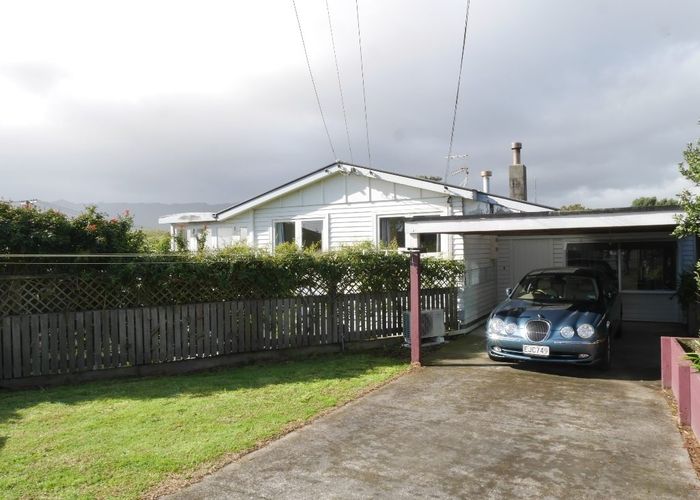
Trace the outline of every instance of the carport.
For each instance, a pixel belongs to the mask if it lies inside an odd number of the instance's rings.
[[[687,315],[682,309],[675,294],[682,272],[693,269],[697,256],[697,238],[676,239],[671,233],[676,224],[676,217],[682,213],[678,207],[628,207],[577,212],[502,213],[441,217],[415,217],[406,221],[407,246],[414,245],[421,233],[436,233],[460,235],[464,238],[466,276],[462,295],[463,327],[478,324],[501,299],[505,289],[514,285],[530,270],[543,267],[588,266],[602,267],[616,274],[622,299],[624,320],[681,324],[687,321]]]

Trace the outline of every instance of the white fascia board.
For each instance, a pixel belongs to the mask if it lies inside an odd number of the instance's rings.
[[[216,221],[215,214],[212,213],[196,212],[190,213],[181,213],[168,215],[158,218],[158,224],[184,224],[191,223],[212,222]]]
[[[676,210],[666,212],[645,212],[578,215],[520,217],[516,218],[494,217],[442,220],[406,221],[406,233],[426,233],[500,233],[512,231],[542,231],[580,229],[597,229],[638,228],[643,231],[644,227],[665,226],[672,226],[676,224],[676,216],[682,214]]]
[[[343,170],[337,165],[333,165],[305,177],[264,194],[227,210],[219,213],[217,219],[222,220],[235,216],[241,213],[301,188]]]
[[[409,186],[449,196],[456,196],[471,200],[476,199],[475,192],[470,189],[448,186],[434,182],[408,177],[398,174],[393,174],[388,172],[378,171],[369,168],[340,164],[341,167],[351,174],[355,171],[367,177]]]
[[[521,212],[546,212],[551,211],[554,209],[543,206],[532,204],[525,201],[515,200],[509,198],[501,197],[497,195],[493,195],[489,193],[479,192],[478,199],[481,201],[499,205],[503,207]]]

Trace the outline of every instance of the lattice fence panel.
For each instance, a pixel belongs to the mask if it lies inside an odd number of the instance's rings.
[[[76,275],[44,275],[40,276],[22,276],[0,277],[0,316],[49,313],[67,311],[97,310],[227,301],[245,299],[272,298],[265,296],[255,296],[256,287],[240,280],[227,286],[226,280],[213,279],[205,275],[198,279],[190,277],[183,279],[175,277],[156,283],[145,283],[139,279],[126,283],[106,278]],[[299,297],[308,297],[332,295],[331,287],[335,287],[335,295],[348,295],[369,292],[364,285],[352,281],[344,277],[339,284],[331,285],[312,272],[296,280],[300,285],[288,296]],[[447,288],[455,284],[446,279],[444,283],[432,281],[424,284],[424,288]],[[408,285],[407,279],[404,287],[400,285],[401,290],[376,290],[376,292],[407,291]]]

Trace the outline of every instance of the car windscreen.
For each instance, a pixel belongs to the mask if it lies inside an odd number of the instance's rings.
[[[510,298],[533,301],[566,302],[597,301],[599,297],[599,289],[596,281],[593,277],[568,274],[538,274],[527,276],[520,282],[513,292]]]

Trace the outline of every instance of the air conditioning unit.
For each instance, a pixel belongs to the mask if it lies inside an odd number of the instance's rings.
[[[421,339],[434,339],[435,343],[444,341],[445,332],[444,313],[443,309],[430,309],[428,310],[422,310],[420,314],[420,321]],[[410,311],[404,311],[403,322],[403,332],[405,343],[410,344],[410,331],[411,326],[410,317]]]

